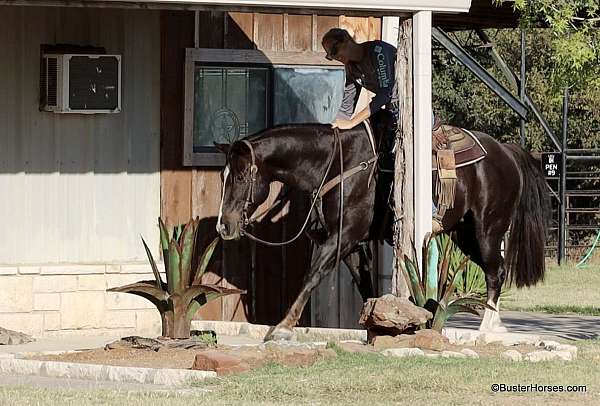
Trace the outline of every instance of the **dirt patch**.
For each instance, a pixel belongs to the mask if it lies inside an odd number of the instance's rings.
[[[108,350],[102,349],[97,349],[64,354],[54,355],[35,356],[29,358],[40,360],[66,362],[120,366],[135,367],[160,368],[190,369],[194,363],[195,355],[200,351],[196,350],[161,348],[157,351],[146,349],[133,349],[119,348]]]
[[[122,340],[108,345],[104,348],[71,353],[47,355],[38,355],[29,357],[29,359],[52,361],[134,367],[185,369],[193,369],[214,371],[221,375],[244,372],[261,366],[267,363],[275,363],[291,366],[309,366],[322,359],[332,358],[337,355],[333,350],[324,348],[324,345],[317,345],[310,343],[287,342],[283,343],[268,343],[255,346],[234,347],[223,345],[211,346],[207,348],[174,348],[170,346],[163,346],[155,340]]]
[[[29,357],[31,359],[65,362],[134,367],[214,370],[220,375],[234,374],[257,368],[267,363],[277,363],[290,366],[308,366],[319,360],[335,357],[335,351],[308,343],[270,343],[253,346],[234,347],[225,345],[212,346],[208,348],[174,348],[166,346],[153,347],[151,341],[146,348],[133,348],[140,345],[140,340],[128,343],[121,340],[118,345],[110,344],[104,348],[54,355],[41,355]],[[492,344],[468,346],[445,343],[443,350],[458,352],[466,348],[473,350],[482,358],[500,358],[502,353],[508,350],[516,350],[523,355],[541,348],[523,344],[507,347],[500,344]],[[355,353],[379,353],[380,350],[371,345],[353,341],[337,344],[342,350]],[[426,354],[439,354],[442,352],[424,348]]]

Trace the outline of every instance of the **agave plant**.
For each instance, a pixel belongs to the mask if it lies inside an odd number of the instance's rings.
[[[457,282],[463,279],[463,274],[469,262],[469,257],[463,255],[447,236],[439,236],[434,240],[428,235],[425,239],[422,258],[423,263],[421,267],[405,255],[399,262],[401,269],[409,287],[413,300],[415,304],[428,310],[435,316],[422,328],[429,328],[440,331],[448,319],[453,315],[459,312],[466,312],[478,314],[478,310],[488,307],[483,297],[474,292],[457,293]]]
[[[171,239],[163,221],[159,217],[160,239],[164,262],[166,277],[166,283],[162,280],[158,267],[144,239],[142,241],[156,280],[148,281],[142,281],[119,287],[108,289],[109,292],[120,292],[134,294],[145,298],[152,302],[159,310],[162,322],[162,336],[173,338],[190,338],[191,319],[203,305],[219,297],[234,294],[243,294],[247,292],[241,290],[224,288],[220,286],[209,284],[201,284],[202,277],[206,271],[213,253],[219,241],[218,237],[213,240],[203,252],[199,255],[196,245],[198,234],[199,219],[192,220],[183,227],[181,225],[174,228]]]

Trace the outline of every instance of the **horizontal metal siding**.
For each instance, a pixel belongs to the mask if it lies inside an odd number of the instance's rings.
[[[159,13],[154,11],[0,6],[0,47],[4,55],[0,59],[0,153],[0,222],[4,230],[0,252],[0,264],[29,263],[80,263],[137,261],[146,259],[139,237],[143,235],[154,251],[158,252],[158,231],[156,220],[160,212],[160,162],[159,158],[160,38]],[[38,112],[38,96],[40,45],[45,43],[91,44],[105,47],[108,53],[123,54],[122,79],[122,113],[111,115],[64,115]]]

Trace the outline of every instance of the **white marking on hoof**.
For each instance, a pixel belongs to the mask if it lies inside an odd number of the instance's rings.
[[[485,309],[483,318],[478,331],[484,332],[499,333],[504,333],[508,331],[506,327],[502,323],[500,316],[499,309],[499,299],[498,302],[495,306],[490,300],[486,303],[497,310],[492,310],[488,308]]]

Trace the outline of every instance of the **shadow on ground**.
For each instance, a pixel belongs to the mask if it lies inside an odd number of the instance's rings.
[[[541,335],[550,335],[566,339],[578,340],[579,339],[595,339],[600,338],[600,317],[588,316],[566,315],[551,315],[540,313],[519,312],[509,311],[501,312],[501,318],[509,332],[534,334]],[[447,327],[478,329],[481,321],[481,317],[469,314],[458,314],[448,321]]]

